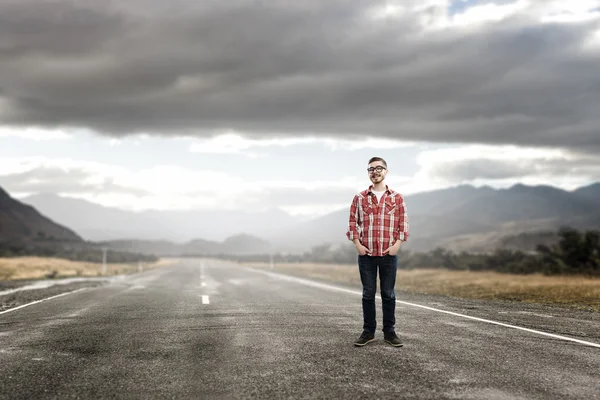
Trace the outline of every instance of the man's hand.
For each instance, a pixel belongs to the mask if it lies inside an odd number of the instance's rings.
[[[384,255],[387,254],[388,254],[392,256],[398,255],[397,254],[400,248],[400,246],[402,242],[399,240],[394,243],[394,244],[384,251]]]
[[[357,250],[358,254],[362,256],[366,254],[371,254],[371,250],[364,246],[357,240],[355,240],[354,243]]]

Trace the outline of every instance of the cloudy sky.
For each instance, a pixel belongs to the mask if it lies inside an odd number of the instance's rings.
[[[0,0],[0,185],[18,198],[41,191],[88,199],[101,204],[135,210],[189,208],[220,209],[262,209],[277,206],[295,215],[314,216],[348,206],[353,194],[369,185],[365,164],[375,154],[389,160],[388,184],[406,194],[463,184],[506,187],[516,183],[554,185],[568,190],[600,180],[600,0],[436,0],[370,1],[354,0],[253,1],[131,0],[125,1]]]

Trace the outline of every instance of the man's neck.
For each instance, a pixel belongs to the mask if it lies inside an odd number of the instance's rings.
[[[381,192],[386,190],[386,186],[384,182],[380,182],[382,183],[374,184],[374,185],[372,189],[374,191]]]

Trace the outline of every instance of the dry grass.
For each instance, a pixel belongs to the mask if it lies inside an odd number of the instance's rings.
[[[52,276],[57,277],[75,277],[104,276],[102,263],[81,262],[55,258],[31,257],[13,257],[11,258],[0,258],[0,280],[33,279],[39,279]],[[138,263],[109,264],[107,266],[106,275],[112,275],[133,273],[138,271]],[[176,259],[161,259],[155,263],[142,263],[143,270],[151,269],[168,266],[174,263]]]
[[[512,300],[535,303],[561,305],[600,312],[600,278],[590,278],[574,276],[544,276],[539,274],[527,275],[504,274],[495,272],[452,271],[441,269],[418,269],[414,270],[398,270],[396,289],[416,293],[437,294],[464,298]],[[290,264],[276,264],[274,271],[294,275],[347,284],[360,287],[360,279],[357,265],[305,264]],[[269,265],[261,263],[246,263],[244,265],[268,270]]]

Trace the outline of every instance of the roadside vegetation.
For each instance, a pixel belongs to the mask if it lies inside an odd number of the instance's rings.
[[[519,301],[566,306],[600,312],[600,235],[598,231],[581,232],[570,228],[563,228],[558,231],[559,241],[552,245],[538,245],[535,252],[500,250],[487,254],[456,253],[439,248],[427,253],[412,253],[403,251],[399,252],[398,290],[409,292],[444,295],[464,298]],[[353,245],[345,247],[320,246],[301,256],[272,256],[237,257],[233,260],[248,266],[271,269],[278,272],[361,287],[356,264],[356,252]]]
[[[567,227],[558,230],[556,243],[552,245],[537,245],[535,251],[527,252],[516,250],[499,249],[493,252],[483,253],[454,252],[442,248],[438,248],[429,252],[421,252],[399,251],[399,268],[407,270],[418,269],[443,269],[453,271],[493,271],[503,273],[528,275],[529,274],[538,274],[550,276],[563,275],[574,275],[592,277],[600,277],[600,231],[592,230],[583,232]],[[324,245],[315,247],[309,252],[302,254],[269,254],[246,256],[234,256],[222,255],[221,258],[243,262],[271,262],[271,257],[275,264],[288,263],[351,264],[356,264],[356,251],[353,244],[349,243],[345,246],[336,246]]]
[[[58,258],[44,257],[25,256],[21,257],[0,258],[0,280],[27,280],[57,278],[78,277],[90,277],[105,276],[134,273],[141,270],[145,270],[167,266],[174,263],[175,259],[157,259],[157,261],[148,263],[107,263],[105,272],[102,263],[81,261],[75,261]]]
[[[33,240],[27,241],[19,240],[0,242],[0,259],[7,257],[32,257],[30,256],[53,258],[76,261],[95,263],[102,263],[103,259],[102,246],[89,242],[71,242],[58,240],[54,241],[47,238],[43,240]],[[110,250],[110,257],[107,258],[107,263],[133,263],[142,262],[153,263],[158,261],[159,257],[154,255],[122,251]]]

